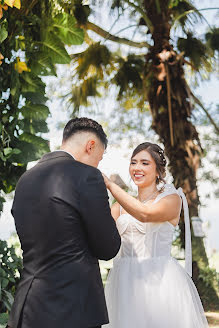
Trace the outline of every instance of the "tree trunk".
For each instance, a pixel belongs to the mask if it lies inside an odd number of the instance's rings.
[[[152,127],[159,136],[161,141],[165,146],[165,152],[169,160],[169,168],[174,180],[175,187],[181,187],[186,195],[188,201],[190,213],[190,217],[198,215],[199,198],[198,194],[196,176],[200,161],[200,156],[202,151],[197,131],[190,119],[192,107],[189,88],[184,77],[183,58],[174,51],[170,41],[170,16],[168,6],[168,0],[160,1],[160,14],[154,2],[145,1],[145,9],[150,20],[154,28],[152,32],[152,36],[154,43],[149,52],[146,58],[145,81],[150,81],[149,88],[147,83],[147,95],[149,102],[153,120]],[[205,250],[203,239],[199,237],[195,237],[192,231],[193,261],[197,261],[199,268],[208,265],[208,261]],[[182,247],[185,247],[184,223],[180,222],[180,229],[181,231],[180,236]]]
[[[191,112],[193,108],[190,95],[190,90],[185,79],[183,65],[184,61],[183,57],[175,52],[170,42],[170,28],[171,24],[168,6],[168,0],[159,1],[161,9],[159,14],[154,1],[149,1],[145,0],[145,10],[154,28],[152,32],[152,36],[154,43],[146,57],[146,62],[144,80],[145,90],[146,90],[152,116],[152,127],[159,136],[161,141],[165,146],[165,152],[169,160],[169,169],[174,179],[174,183],[176,187],[181,187],[186,195],[188,202],[190,214],[190,218],[198,215],[199,200],[196,175],[200,164],[200,156],[202,152],[198,134],[195,127],[190,120]],[[215,285],[215,280],[206,268],[208,268],[208,260],[205,249],[203,239],[199,237],[195,237],[192,229],[193,276],[193,279],[201,297],[203,305],[206,310],[218,309],[218,297]],[[182,247],[185,248],[185,235],[184,222],[180,220],[180,238]]]

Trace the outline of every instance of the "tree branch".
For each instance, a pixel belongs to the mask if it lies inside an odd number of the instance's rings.
[[[151,33],[153,33],[154,28],[152,23],[151,21],[145,12],[140,6],[140,5],[138,6],[131,2],[132,1],[126,0],[124,1],[128,4],[141,14],[144,19],[147,26]]]
[[[100,27],[91,22],[87,22],[85,26],[84,26],[86,30],[91,30],[102,37],[114,42],[121,43],[119,44],[124,44],[137,48],[149,48],[151,45],[149,43],[145,42],[137,42],[124,38],[118,37],[109,33]]]

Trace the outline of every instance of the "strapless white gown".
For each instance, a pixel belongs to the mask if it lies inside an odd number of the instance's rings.
[[[109,316],[110,323],[103,327],[110,328],[206,328],[208,325],[198,293],[194,284],[191,278],[191,246],[190,231],[187,205],[185,197],[181,190],[177,191],[173,185],[166,185],[164,192],[157,197],[154,202],[158,201],[169,194],[177,193],[184,199],[184,212],[186,228],[186,270],[170,255],[174,231],[174,227],[170,222],[156,223],[142,223],[128,214],[122,214],[117,220],[117,225],[122,241],[120,250],[114,261],[113,269],[110,272],[106,284],[105,293]]]

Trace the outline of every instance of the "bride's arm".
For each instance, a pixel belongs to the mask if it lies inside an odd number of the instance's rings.
[[[117,220],[120,215],[120,204],[116,202],[116,203],[113,204],[111,208],[111,214],[115,221]]]
[[[104,177],[105,181],[107,187],[114,197],[123,208],[131,215],[137,219],[142,222],[153,222],[170,221],[175,219],[175,218],[179,217],[181,205],[181,199],[177,194],[173,194],[162,198],[159,202],[155,203],[150,203],[144,204],[127,193],[116,184],[109,180],[108,178]]]

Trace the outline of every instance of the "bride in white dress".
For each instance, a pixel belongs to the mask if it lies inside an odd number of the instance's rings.
[[[116,222],[122,241],[119,253],[114,260],[113,268],[110,272],[106,284],[105,291],[110,323],[103,327],[110,328],[201,328],[208,327],[208,325],[200,299],[195,286],[191,278],[192,274],[191,240],[188,207],[186,199],[180,187],[177,191],[173,185],[165,185],[161,192],[157,188],[157,184],[164,180],[166,162],[163,151],[158,145],[145,142],[138,146],[133,153],[130,165],[130,174],[133,181],[138,187],[138,199],[132,197],[104,176],[105,182],[107,187],[118,202],[112,206],[112,214]],[[186,238],[185,261],[185,269],[170,255],[174,231],[178,223],[182,205],[184,209],[185,230]]]

